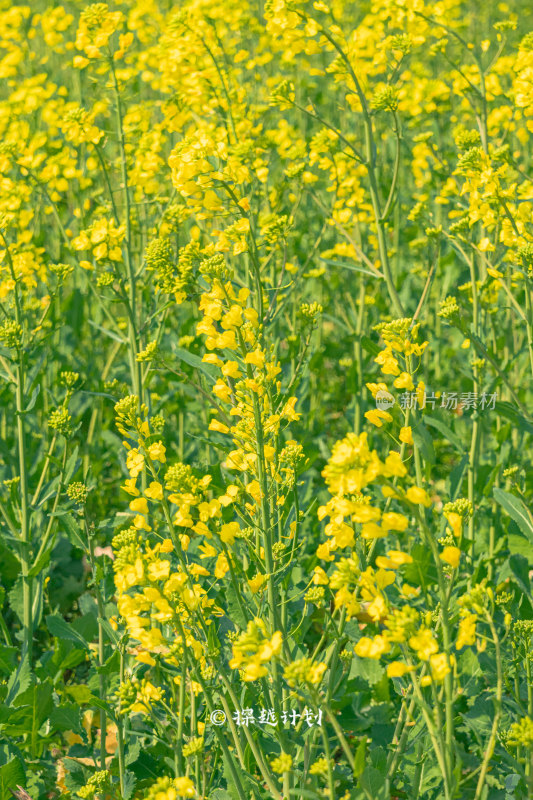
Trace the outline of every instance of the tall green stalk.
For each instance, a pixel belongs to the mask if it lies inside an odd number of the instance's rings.
[[[4,243],[7,259],[14,286],[15,310],[15,320],[21,335],[21,339],[16,348],[16,362],[15,371],[16,393],[17,441],[18,453],[20,488],[20,523],[19,554],[21,566],[22,587],[23,593],[23,643],[22,658],[27,658],[30,664],[32,663],[33,647],[33,580],[30,574],[31,565],[30,561],[31,535],[29,515],[28,475],[26,461],[25,406],[24,329],[19,287],[10,250],[3,232],[0,231],[1,236]]]
[[[100,668],[99,677],[99,696],[102,703],[106,703],[106,698],[107,686],[106,677],[102,669],[105,663],[105,639],[103,627],[103,621],[105,618],[105,607],[103,595],[100,589],[94,550],[94,541],[92,532],[86,523],[86,533],[88,544],[88,551],[90,563],[92,571],[98,610],[98,664]],[[100,708],[100,753],[101,769],[106,770],[106,713],[104,709]]]
[[[132,250],[131,210],[124,128],[121,96],[113,61],[111,57],[110,66],[112,76],[115,102],[117,135],[119,146],[122,185],[124,202],[125,238],[124,254],[128,284],[128,332],[130,371],[133,392],[139,399],[139,409],[143,403],[142,364],[136,360],[139,351],[136,280],[133,267]]]

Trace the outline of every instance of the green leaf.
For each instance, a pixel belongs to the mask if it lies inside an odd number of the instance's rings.
[[[356,778],[362,775],[365,767],[366,757],[366,751],[367,739],[363,738],[359,744],[356,751],[355,755],[354,764],[354,769],[353,771]]]
[[[213,379],[216,375],[215,369],[210,365],[202,361],[202,359],[186,350],[179,347],[175,349],[177,357],[196,370],[201,372],[211,379]]]
[[[514,426],[533,434],[533,424],[522,415],[511,403],[504,401],[499,401],[495,403],[495,409],[497,413],[512,422]]]
[[[16,665],[18,648],[5,645],[0,645],[0,671],[5,673],[8,675],[12,675]]]
[[[464,446],[459,437],[443,422],[439,419],[426,414],[424,418],[425,423],[433,427],[441,433],[447,441],[455,447],[461,454],[465,452]]]
[[[33,714],[31,706],[22,706],[16,709],[10,706],[4,705],[0,705],[0,727],[5,736],[15,737],[24,735],[30,732],[32,728],[32,721]]]
[[[27,689],[35,679],[32,673],[28,658],[24,658],[20,663],[15,673],[13,673],[8,683],[5,701],[7,705],[11,705],[16,697]]]
[[[218,638],[217,633],[215,629],[215,625],[209,625],[208,634],[208,649],[211,653],[216,650],[219,651],[221,648],[221,644]]]
[[[40,392],[41,385],[38,383],[33,390],[29,400],[28,404],[24,410],[24,413],[31,411],[35,405],[38,396]]]
[[[0,767],[0,800],[13,800],[12,795],[10,790],[15,790],[18,786],[23,787],[25,782],[25,774],[23,766],[21,762],[17,757]]]
[[[94,704],[94,701],[98,699],[86,685],[81,684],[77,685],[73,685],[65,686],[63,692],[74,700],[77,704]]]
[[[50,723],[53,730],[62,731],[70,730],[81,735],[83,731],[81,724],[80,717],[80,706],[74,703],[62,703],[61,705],[54,708],[50,715]]]
[[[465,452],[459,463],[454,466],[449,475],[449,493],[452,501],[456,500],[460,492],[461,487],[465,472],[467,468],[469,459],[469,454]]]
[[[51,635],[57,638],[71,641],[88,650],[90,649],[88,644],[84,637],[77,631],[59,615],[48,615],[46,618],[46,625]]]
[[[43,723],[48,717],[53,708],[52,689],[52,685],[51,680],[41,684],[34,684],[26,689],[25,691],[18,694],[13,705],[17,707],[28,706],[31,708],[32,714],[30,731],[32,736],[32,741],[36,741],[37,735],[40,728]]]
[[[348,269],[353,271],[370,275],[375,278],[381,280],[384,276],[377,271],[373,271],[367,268],[365,268],[356,264],[351,264],[344,262],[338,262],[324,258],[320,259],[329,265],[336,267]]]
[[[533,546],[533,524],[530,513],[522,500],[514,495],[496,487],[493,491],[494,499],[498,502],[517,524]]]
[[[236,788],[228,761],[224,754],[223,759],[224,768],[223,772],[228,788],[228,792],[231,800],[240,800],[240,795]],[[239,777],[243,789],[246,796],[253,796],[253,786],[246,772],[239,770]]]
[[[360,677],[367,681],[371,686],[379,682],[383,676],[385,671],[382,665],[376,659],[364,658],[358,656],[354,656],[351,663],[349,678]]]
[[[103,327],[97,324],[93,320],[88,320],[89,325],[100,331],[103,335],[108,337],[122,344],[126,344],[128,341],[118,334],[111,330]]]
[[[136,787],[137,779],[133,772],[126,770],[124,776],[124,787],[123,800],[130,800]]]
[[[116,646],[118,646],[119,640],[120,638],[116,631],[114,631],[108,621],[102,618],[98,617],[98,622],[101,626],[105,632],[110,641]]]
[[[23,585],[22,578],[20,575],[14,583],[8,593],[9,606],[16,615],[22,624],[24,615],[23,608]]]
[[[533,563],[533,549],[530,542],[525,537],[520,534],[508,534],[507,539],[508,548],[512,556],[513,555],[519,555],[528,559],[530,563]]]
[[[98,625],[97,616],[91,611],[82,616],[74,619],[72,623],[72,627],[77,633],[81,635],[84,640],[88,641],[92,641],[96,639],[98,635]]]
[[[436,568],[434,564],[430,550],[425,546],[418,544],[413,547],[410,554],[413,559],[413,563],[407,564],[404,568],[404,575],[407,582],[415,585],[419,582],[424,588],[429,584],[437,583],[438,578]]]
[[[514,773],[510,775],[505,778],[505,788],[507,792],[512,792],[518,785],[521,779],[519,774]]]
[[[77,445],[68,458],[65,468],[63,479],[63,485],[68,485],[70,482],[77,468],[78,464],[78,453],[79,449]]]
[[[108,657],[103,665],[97,667],[97,672],[100,676],[102,674],[109,675],[118,674],[119,670],[120,660],[120,655],[118,650],[114,650],[110,656]]]
[[[11,608],[17,616],[23,625],[24,615],[24,602],[23,598],[24,594],[22,576],[19,576],[10,590],[8,594],[9,602]],[[42,581],[36,580],[34,584],[32,611],[34,626],[36,630],[40,623],[42,616],[42,601],[43,597],[42,586]]]
[[[229,613],[229,618],[240,628],[244,630],[247,625],[247,621],[244,615],[235,591],[232,584],[229,583],[224,590],[225,599]]]
[[[421,453],[424,459],[428,464],[433,465],[435,462],[435,453],[432,438],[423,423],[419,421],[412,428],[412,434],[414,443]]]
[[[49,546],[43,551],[39,557],[34,563],[28,573],[30,577],[34,577],[44,570],[49,563],[52,551],[55,545],[55,541],[51,540]]]
[[[74,761],[68,760],[68,770],[64,780],[66,786],[72,794],[77,795],[78,790],[87,782],[87,770],[81,765]],[[88,751],[86,755],[90,755]]]
[[[385,776],[377,769],[371,766],[367,766],[360,777],[360,784],[369,800],[386,800],[386,795]]]
[[[75,521],[71,514],[68,513],[61,516],[61,524],[63,525],[71,544],[85,552],[87,547],[83,539],[79,525]]]
[[[379,346],[367,336],[363,335],[360,339],[361,345],[365,351],[366,351],[371,355],[376,356],[379,354],[380,350]]]
[[[125,754],[125,762],[126,766],[129,766],[135,764],[139,758],[141,750],[141,743],[138,737],[131,740]]]
[[[465,725],[478,735],[480,734],[485,735],[489,732],[491,725],[493,714],[493,701],[485,694],[477,696],[469,710],[461,714],[461,718]]]
[[[512,555],[502,566],[498,579],[499,584],[509,576],[526,595],[532,599],[531,588],[531,584],[529,574],[529,566],[527,558],[520,555]]]

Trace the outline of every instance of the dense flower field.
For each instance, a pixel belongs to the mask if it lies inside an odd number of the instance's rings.
[[[125,0],[115,3],[0,2],[0,800],[179,800],[520,800],[533,797],[533,443],[533,29],[530,2],[462,0]]]

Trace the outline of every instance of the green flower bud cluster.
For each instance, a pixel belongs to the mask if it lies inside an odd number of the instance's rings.
[[[307,603],[319,604],[324,597],[325,591],[323,586],[313,586],[305,594],[304,598]]]
[[[306,303],[301,304],[299,310],[300,315],[305,319],[311,322],[315,322],[318,316],[323,313],[323,306],[317,302],[310,303],[312,304]]]
[[[328,761],[325,757],[321,757],[310,766],[309,771],[311,775],[320,776],[326,776],[328,773]]]
[[[224,256],[220,253],[216,253],[216,254],[202,261],[199,268],[200,273],[213,279],[214,278],[224,281],[231,277],[231,272],[226,263]]]
[[[88,494],[88,490],[85,484],[81,482],[72,482],[67,488],[66,492],[69,499],[73,501],[76,505],[81,506],[85,504],[87,499]]]
[[[278,243],[286,240],[291,226],[291,225],[288,215],[281,215],[269,221],[262,227],[261,234],[266,244],[272,246]]]
[[[449,230],[450,234],[454,235],[468,232],[470,229],[470,223],[467,215],[457,220],[450,225]]]
[[[197,494],[200,488],[200,480],[194,476],[193,471],[190,465],[179,462],[169,467],[165,475],[165,486],[169,491],[181,494]]]
[[[89,779],[86,784],[79,789],[77,791],[78,796],[85,800],[92,800],[96,795],[101,793],[110,787],[109,773],[105,770],[101,770],[94,773]]]
[[[19,323],[13,320],[6,320],[0,327],[0,343],[10,349],[14,349],[19,347],[22,345],[23,331]]]
[[[443,508],[443,514],[456,513],[463,517],[463,519],[467,520],[473,515],[473,506],[470,500],[464,498],[460,498],[454,501],[446,503]]]
[[[147,344],[144,350],[138,353],[136,357],[137,362],[151,362],[156,356],[158,352],[158,346],[156,341],[152,341]]]
[[[130,435],[132,431],[139,432],[141,426],[148,413],[148,407],[144,404],[142,405],[139,414],[138,399],[137,395],[129,395],[123,398],[115,404],[114,408],[116,416],[116,425],[119,432],[126,436]]]
[[[396,111],[398,107],[398,90],[392,86],[386,86],[376,91],[371,101],[372,108],[376,111]]]
[[[76,383],[79,379],[79,373],[71,371],[62,371],[60,374],[60,384],[68,389],[72,389]]]
[[[455,143],[459,149],[465,151],[477,147],[481,144],[481,140],[479,132],[473,129],[472,130],[466,129],[463,125],[455,132]]]
[[[204,748],[204,737],[193,737],[183,746],[182,751],[184,757],[189,758],[202,752]]]
[[[515,747],[524,747],[530,750],[533,750],[533,720],[527,716],[525,716],[518,722],[511,725],[507,739],[507,745]]]
[[[480,172],[483,165],[483,152],[481,148],[477,146],[473,147],[470,147],[459,159],[456,172],[459,174],[465,174],[469,172]]]
[[[115,558],[113,562],[113,567],[116,572],[120,571],[124,566],[134,563],[140,554],[139,537],[138,530],[132,526],[117,533],[112,541],[112,547],[115,554]]]
[[[62,281],[70,274],[74,271],[73,266],[67,264],[61,263],[49,265],[48,269],[57,276],[58,280]]]
[[[62,407],[51,412],[48,421],[49,427],[61,434],[66,438],[70,436],[72,432],[71,421],[71,417],[66,408]]]
[[[438,314],[441,318],[449,320],[459,314],[460,310],[459,306],[455,297],[449,296],[444,300],[440,304],[440,308]]]

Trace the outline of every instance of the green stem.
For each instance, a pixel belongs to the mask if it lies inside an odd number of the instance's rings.
[[[231,773],[240,800],[247,800],[235,763],[234,757],[229,748],[224,735],[218,726],[213,726],[215,734],[219,742]],[[193,659],[192,666],[195,678],[202,687],[203,692],[209,712],[212,713],[215,709],[211,696],[207,689],[206,684],[202,676]],[[187,636],[181,621],[178,616],[177,621],[184,649],[186,646]]]
[[[37,501],[44,482],[51,459],[55,446],[57,439],[57,432],[54,432],[48,451],[45,458],[45,461],[37,487],[34,493],[31,501],[31,505],[35,505]]]
[[[377,235],[379,255],[387,288],[395,313],[401,318],[405,317],[403,306],[396,289],[392,276],[388,254],[384,224],[384,216],[382,212],[379,196],[376,162],[376,147],[373,130],[373,125],[366,97],[348,56],[329,31],[321,26],[321,31],[326,38],[340,55],[347,67],[354,84],[356,92],[360,102],[362,111],[365,136],[365,165],[367,169],[371,202],[373,209]]]
[[[2,230],[0,234],[4,243],[8,263],[14,285],[15,313],[15,319],[22,332],[22,339],[17,348],[17,358],[15,372],[16,390],[17,441],[18,447],[21,512],[20,521],[21,527],[20,540],[20,556],[23,598],[23,640],[22,659],[27,658],[31,666],[32,660],[33,638],[33,581],[30,575],[30,557],[31,535],[29,520],[29,504],[25,441],[25,414],[24,401],[25,379],[23,347],[24,334],[22,314],[18,283],[10,250]]]
[[[187,670],[187,652],[184,646],[182,665],[181,666],[181,680],[179,690],[178,722],[177,737],[177,761],[180,774],[183,774],[183,759],[182,746],[185,708]]]
[[[446,760],[441,748],[439,740],[430,711],[423,697],[416,674],[412,670],[410,674],[415,696],[418,701],[432,744],[443,778],[444,784],[444,795],[447,800],[451,800],[452,795],[450,791],[447,770]],[[406,657],[407,663],[412,666],[408,657]]]
[[[324,749],[324,753],[327,764],[327,776],[328,782],[329,800],[335,800],[335,794],[333,770],[333,764],[327,731],[321,726],[321,733]]]
[[[527,652],[525,660],[527,689],[528,705],[528,716],[533,720],[533,687],[531,666],[531,662],[533,657],[531,653]]]
[[[22,361],[22,354],[19,350],[16,372],[17,379],[16,392],[17,432],[19,459],[19,466],[21,501],[21,546],[20,551],[23,588],[23,656],[27,657],[30,665],[32,661],[33,631],[33,619],[32,610],[33,596],[33,582],[30,574],[30,539],[28,486],[25,447],[24,404],[24,371]]]
[[[398,183],[400,162],[401,148],[401,136],[398,119],[396,114],[394,112],[396,141],[396,149],[392,180],[388,197],[385,207],[381,215],[381,221],[385,222],[388,218],[391,207],[396,195],[397,183]]]
[[[442,562],[439,555],[437,544],[425,521],[424,506],[418,508],[418,516],[424,533],[425,539],[432,553],[437,573],[441,610],[441,615],[443,638],[443,647],[449,665],[452,645],[449,612],[449,600],[444,579]],[[451,791],[451,784],[454,768],[454,720],[453,697],[453,674],[451,670],[444,678],[445,708],[445,741],[444,760],[446,767],[446,781],[448,785],[448,791]],[[415,446],[413,450],[418,485],[422,486],[422,474],[419,449]]]
[[[5,642],[7,646],[12,646],[12,643],[8,628],[5,621],[0,608],[0,629],[4,637]]]
[[[89,556],[93,577],[98,610],[98,663],[100,668],[104,667],[105,659],[105,642],[102,622],[105,618],[105,609],[104,602],[100,588],[100,582],[96,575],[97,565],[95,560],[93,535],[89,530],[86,522],[86,533],[88,541]],[[101,769],[106,770],[106,712],[102,707],[100,710],[100,753]],[[102,671],[99,672],[99,697],[102,702],[106,703],[106,677]]]
[[[120,790],[122,797],[125,793],[125,759],[124,736],[124,730],[125,724],[121,714],[121,702],[119,699],[119,705],[117,713],[117,745],[119,772],[119,782]],[[119,674],[120,684],[123,684],[125,673],[125,660],[123,648],[120,646],[120,661]]]
[[[111,57],[110,62],[115,97],[116,109],[117,130],[119,145],[124,206],[126,234],[124,252],[128,281],[129,318],[128,325],[130,368],[133,392],[139,398],[139,409],[142,404],[142,377],[141,373],[142,365],[136,359],[138,351],[137,330],[136,286],[131,254],[132,239],[131,224],[131,212],[126,152],[125,147],[125,139],[121,98],[113,60]]]
[[[393,743],[397,740],[397,745],[395,750],[391,752],[387,761],[387,775],[392,775],[394,774],[400,758],[404,751],[409,734],[408,722],[412,721],[412,716],[415,705],[415,699],[412,698],[408,709],[405,708],[405,699],[401,709],[405,709],[405,714],[403,719],[400,713],[397,725],[393,738]]]
[[[469,538],[471,541],[471,546],[470,554],[473,562],[475,555],[475,523],[476,519],[475,508],[475,482],[477,470],[478,445],[479,435],[479,425],[477,417],[477,412],[474,412],[471,440],[468,464],[468,498],[472,506],[472,513],[469,519]],[[472,324],[474,333],[479,337],[479,306],[474,262],[474,258],[470,258],[469,263],[472,292],[473,314],[473,322]],[[478,372],[478,367],[474,365],[473,372],[473,392],[477,395],[479,388]]]
[[[355,759],[353,754],[340,725],[334,714],[327,704],[325,708],[327,718],[328,718],[335,732],[341,746],[344,752],[352,770],[355,770]]]
[[[86,451],[83,460],[83,473],[85,479],[89,471],[91,460],[90,448],[92,444],[100,411],[100,405],[95,403],[92,411],[86,438],[85,439],[85,447]],[[122,342],[116,342],[111,350],[101,375],[102,382],[106,381],[115,358],[122,345]]]
[[[57,507],[59,503],[59,499],[63,490],[63,479],[65,471],[68,453],[66,440],[65,442],[61,468],[59,476],[57,488],[52,508],[49,514],[48,523],[44,533],[42,536],[40,545],[37,554],[34,558],[34,562],[37,563],[43,554],[45,552],[53,532],[53,526],[56,519],[56,515]]]
[[[526,326],[529,357],[531,371],[533,376],[533,306],[530,288],[526,281],[525,291],[527,318]]]
[[[358,303],[354,343],[354,351],[356,374],[355,418],[354,419],[354,431],[358,436],[361,431],[363,409],[364,397],[364,383],[361,339],[363,327],[363,322],[365,314],[365,296],[366,288],[365,281],[361,280]]]
[[[491,614],[487,614],[487,621],[489,625],[493,639],[495,648],[495,656],[497,672],[497,677],[495,703],[495,709],[491,733],[485,750],[477,785],[474,800],[478,800],[482,797],[486,776],[493,753],[497,737],[497,733],[502,711],[503,683],[503,675],[501,655],[500,643]]]
[[[276,786],[275,781],[270,771],[266,765],[262,755],[248,727],[249,726],[243,725],[244,733],[257,765],[269,789],[274,800],[284,800]],[[238,699],[234,692],[230,682],[225,675],[221,672],[221,680],[228,693],[235,708],[239,708],[239,704]]]

